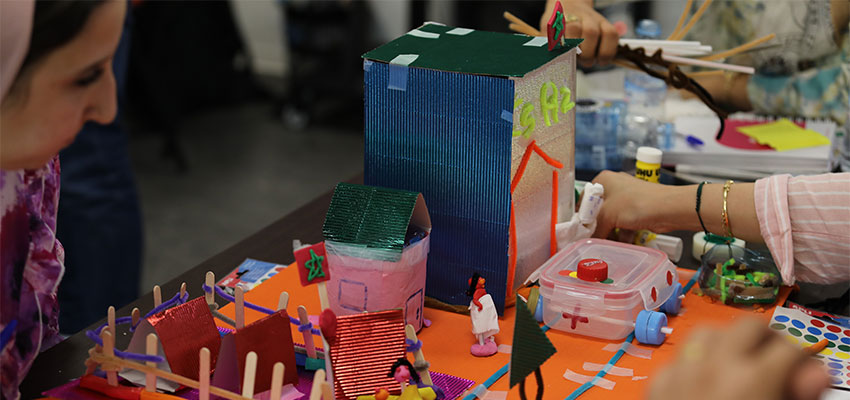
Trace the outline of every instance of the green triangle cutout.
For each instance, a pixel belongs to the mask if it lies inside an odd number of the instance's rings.
[[[530,312],[525,302],[517,295],[514,333],[510,364],[510,387],[514,386],[524,379],[538,368],[557,351],[540,327]]]

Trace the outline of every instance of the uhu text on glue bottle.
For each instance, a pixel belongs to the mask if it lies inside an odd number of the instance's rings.
[[[658,183],[659,180],[662,156],[662,151],[656,148],[643,146],[638,148],[636,154],[636,169],[635,176],[640,179],[650,182]]]

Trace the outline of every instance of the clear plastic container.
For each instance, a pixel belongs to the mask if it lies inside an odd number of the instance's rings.
[[[616,170],[622,169],[622,160],[618,150],[618,142],[619,132],[625,113],[625,103],[621,101],[610,101],[587,99],[576,100],[576,112],[575,165],[576,169],[593,170],[601,170],[605,169]]]
[[[769,255],[756,252],[752,250],[731,245],[716,245],[702,257],[702,264],[698,281],[702,293],[717,301],[727,304],[771,304],[775,302],[781,282],[781,276],[773,260]]]
[[[657,120],[664,120],[664,105],[666,97],[666,84],[663,80],[650,76],[642,71],[628,69],[625,74],[624,87],[625,97],[628,104],[630,114],[641,114],[649,116]],[[656,21],[644,19],[640,21],[638,25],[635,29],[636,36],[641,39],[660,39],[661,33],[660,25]]]
[[[540,295],[543,299],[543,321],[556,330],[604,339],[615,340],[624,338],[635,329],[635,323],[639,313],[644,310],[654,310],[666,302],[681,287],[676,269],[664,252],[654,249],[600,239],[588,239],[579,241],[560,251],[543,265],[539,277]],[[588,281],[579,277],[579,263],[587,260],[596,260],[585,263],[600,265],[595,261],[601,261],[607,265],[606,279],[601,281]]]

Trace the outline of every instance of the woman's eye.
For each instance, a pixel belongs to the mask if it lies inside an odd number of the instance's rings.
[[[103,68],[98,68],[93,70],[85,75],[79,79],[75,81],[75,85],[82,87],[88,86],[96,81],[103,73]]]

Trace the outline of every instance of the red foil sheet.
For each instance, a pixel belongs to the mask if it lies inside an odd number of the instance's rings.
[[[211,356],[211,369],[214,369],[221,342],[221,338],[215,324],[210,310],[203,297],[199,297],[186,303],[170,308],[148,318],[149,323],[153,326],[164,350],[171,372],[193,379],[197,379],[199,375],[199,351],[205,347],[209,349]]]
[[[284,384],[298,385],[298,376],[294,351],[294,346],[291,334],[289,317],[285,310],[280,310],[238,330],[234,334],[235,345],[240,376],[244,376],[244,370],[245,358],[249,352],[254,351],[257,355],[257,367],[255,380],[254,393],[260,393],[270,389],[273,367],[276,362],[284,362]]]
[[[400,394],[399,384],[388,376],[392,364],[400,358],[405,357],[405,323],[402,309],[391,310],[337,317],[336,339],[330,348],[336,399],[354,399],[360,395],[373,395],[376,388],[387,388],[394,394]]]

